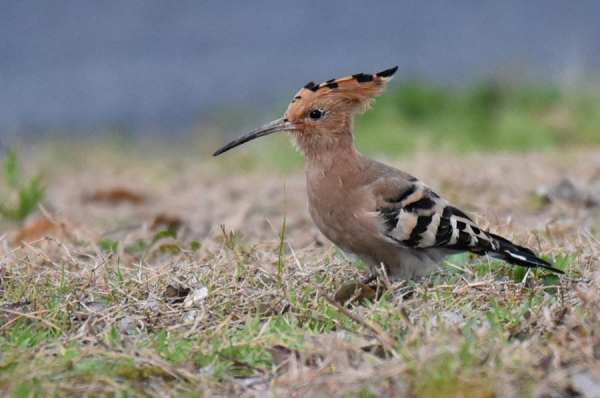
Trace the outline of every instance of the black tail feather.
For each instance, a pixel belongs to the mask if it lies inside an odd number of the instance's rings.
[[[506,239],[494,234],[488,234],[495,239],[499,246],[496,250],[487,252],[488,255],[505,261],[511,264],[529,267],[539,267],[561,274],[565,274],[561,269],[556,268],[550,263],[536,256],[534,252],[525,247],[519,246],[511,242]]]

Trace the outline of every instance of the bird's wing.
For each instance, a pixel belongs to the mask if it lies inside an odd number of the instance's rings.
[[[371,213],[376,217],[382,237],[397,245],[418,250],[437,248],[453,251],[467,251],[482,255],[488,254],[514,264],[531,267],[542,267],[557,272],[561,272],[546,261],[539,258],[529,249],[515,244],[499,236],[483,230],[465,213],[445,200],[416,178],[403,174],[381,177],[368,187],[376,207]]]
[[[494,249],[493,243],[468,215],[450,204],[424,184],[415,178],[393,177],[387,176],[376,181],[370,188],[376,202],[375,215],[380,221],[380,231],[387,238],[403,246],[418,249],[437,247],[458,250],[470,250],[477,249],[482,243],[485,249]]]

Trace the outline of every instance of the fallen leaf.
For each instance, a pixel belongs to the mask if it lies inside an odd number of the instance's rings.
[[[183,224],[183,220],[177,216],[163,213],[159,213],[154,219],[151,225],[151,229],[156,229],[165,228],[169,230],[178,230]]]
[[[364,300],[374,300],[376,297],[376,291],[367,285],[361,283],[361,282],[354,281],[352,282],[348,282],[341,286],[335,294],[334,299],[337,303],[344,304],[349,301],[354,302],[358,302]]]
[[[287,364],[291,357],[294,356],[298,359],[300,358],[300,353],[296,350],[292,350],[282,345],[274,345],[266,350],[271,354],[273,363],[275,366],[279,368]]]
[[[54,235],[61,232],[62,226],[49,220],[47,217],[43,216],[34,220],[23,227],[17,232],[12,242],[16,245],[35,241],[44,237],[45,236]]]
[[[83,201],[86,202],[94,202],[115,205],[126,203],[134,205],[141,205],[146,201],[146,197],[143,194],[135,192],[127,188],[119,187],[105,190],[98,190],[91,194],[84,196]]]

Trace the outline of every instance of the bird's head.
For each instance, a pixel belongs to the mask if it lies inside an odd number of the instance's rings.
[[[353,114],[366,110],[373,99],[382,91],[386,84],[397,71],[397,66],[374,74],[366,74],[362,73],[330,80],[319,84],[310,81],[294,96],[282,118],[273,121],[240,137],[224,146],[215,152],[214,156],[219,155],[233,148],[256,138],[277,132],[286,131],[292,134],[300,150],[306,155],[310,155],[334,148],[343,142],[351,145],[352,139],[351,127]]]

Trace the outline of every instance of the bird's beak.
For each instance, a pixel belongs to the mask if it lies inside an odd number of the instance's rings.
[[[271,134],[276,132],[285,131],[291,131],[295,130],[295,126],[285,118],[280,118],[269,123],[244,135],[237,139],[230,142],[213,153],[213,156],[217,156],[235,147],[257,138]]]

